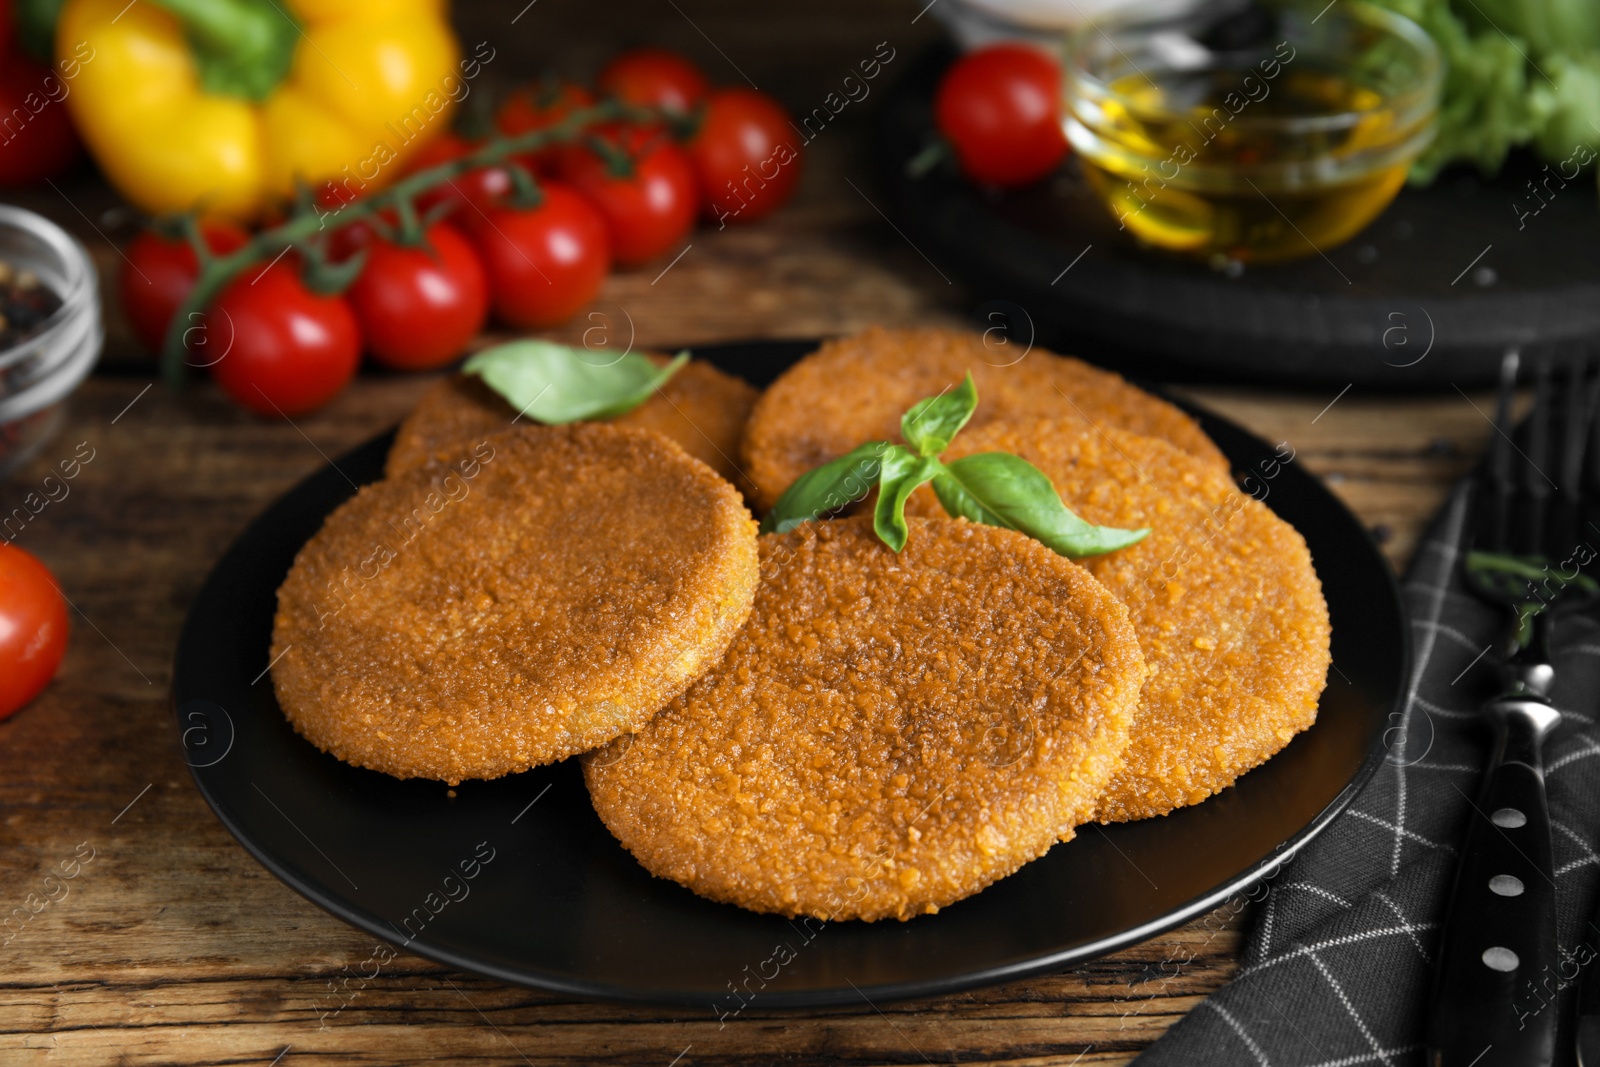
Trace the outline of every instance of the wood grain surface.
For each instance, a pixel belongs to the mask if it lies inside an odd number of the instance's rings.
[[[317,910],[259,867],[211,816],[186,774],[166,698],[173,649],[183,614],[211,565],[254,514],[326,459],[396,421],[429,380],[368,375],[327,408],[292,425],[260,421],[231,406],[207,385],[177,395],[158,385],[115,316],[103,371],[75,396],[68,422],[41,457],[0,484],[0,513],[11,512],[63,458],[90,455],[64,497],[48,503],[14,538],[53,567],[74,606],[72,642],[58,679],[33,706],[0,726],[0,915],[22,916],[0,932],[0,1064],[251,1064],[389,1063],[692,1065],[965,1063],[1055,1065],[1124,1063],[1232,975],[1249,913],[1238,906],[1066,973],[945,998],[794,1015],[749,1010],[722,1026],[709,1011],[651,1010],[584,1003],[490,983],[402,953],[369,978],[373,941]],[[873,206],[861,148],[870,131],[870,99],[810,145],[800,196],[779,216],[754,228],[699,231],[681,259],[613,277],[597,307],[609,329],[629,328],[642,346],[835,333],[869,325],[961,321],[967,297],[889,227]],[[655,40],[688,51],[724,82],[751,79],[805,112],[881,40],[908,54],[936,33],[920,4],[840,1],[755,9],[725,0],[580,5],[576,0],[479,4],[457,13],[466,41],[491,40],[499,51],[491,72],[504,82],[550,67],[587,77],[615,47]],[[1372,526],[1397,566],[1407,558],[1425,521],[1489,434],[1485,398],[1295,395],[1194,388],[1192,396],[1275,441],[1285,440]],[[127,223],[108,191],[89,173],[22,199],[78,231],[110,276]],[[595,322],[582,320],[553,335],[574,338]]]

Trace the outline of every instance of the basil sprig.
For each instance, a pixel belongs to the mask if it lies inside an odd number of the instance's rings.
[[[535,340],[523,340],[491,347],[471,357],[462,367],[463,374],[475,374],[525,416],[542,423],[556,425],[588,419],[605,419],[620,416],[643,403],[691,358],[686,350],[660,368],[642,354],[628,353],[615,357],[603,352]]]
[[[875,440],[797,478],[762,521],[761,532],[785,532],[862,499],[876,483],[879,493],[874,512],[874,532],[898,553],[910,536],[903,509],[912,492],[929,481],[945,510],[952,516],[1022,532],[1062,555],[1078,559],[1134,545],[1148,535],[1149,529],[1128,530],[1090,524],[1069,510],[1046,475],[1022,457],[1002,452],[979,453],[944,463],[938,457],[970,419],[978,402],[970,372],[959,387],[918,402],[902,417],[901,434],[907,445]]]

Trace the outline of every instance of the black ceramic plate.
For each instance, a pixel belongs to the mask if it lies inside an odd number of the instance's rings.
[[[883,104],[876,146],[884,210],[940,271],[967,282],[980,315],[1020,308],[1042,343],[1136,373],[1174,379],[1218,379],[1397,389],[1492,383],[1506,346],[1557,359],[1600,353],[1600,216],[1591,179],[1554,180],[1531,156],[1514,155],[1499,175],[1487,180],[1466,169],[1451,169],[1426,189],[1407,188],[1375,222],[1346,244],[1289,264],[1252,267],[1234,278],[1192,261],[1137,247],[1090,191],[1072,163],[1056,179],[1002,195],[985,195],[946,167],[913,181],[904,166],[934,134],[930,98],[952,51],[935,50],[919,58]]]
[[[1204,426],[1266,503],[1305,534],[1323,581],[1332,618],[1334,666],[1316,723],[1274,759],[1214,799],[1161,819],[1095,828],[972,898],[911,922],[798,924],[704,900],[671,882],[650,877],[612,837],[594,815],[575,761],[449,790],[438,782],[396,780],[325,756],[293,732],[275,702],[266,668],[276,590],[299,548],[358,484],[378,479],[392,434],[374,438],[302,482],[257,519],[216,566],[191,609],[177,652],[173,692],[181,743],[199,788],[225,826],[273,873],[327,911],[401,948],[499,980],[587,997],[691,1005],[728,1013],[739,1006],[729,989],[758,989],[762,1007],[806,1007],[927,995],[1048,971],[1139,941],[1217,906],[1306,842],[1340,811],[1382,760],[1380,740],[1408,667],[1407,630],[1391,573],[1357,520],[1297,463],[1267,468],[1274,450],[1225,420],[1198,412]],[[701,349],[696,353],[759,384],[768,381],[810,345],[766,342]]]

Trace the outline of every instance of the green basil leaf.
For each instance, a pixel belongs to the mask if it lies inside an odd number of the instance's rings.
[[[1105,553],[1133,545],[1148,535],[1150,529],[1127,530],[1090,524],[1069,511],[1046,475],[1023,458],[1007,453],[994,452],[971,455],[948,463],[934,479],[934,490],[950,515],[1023,532],[1063,555],[1076,559]]]
[[[619,416],[642,404],[690,360],[687,350],[660,368],[642,354],[628,353],[616,358],[607,353],[536,340],[523,340],[492,347],[473,356],[463,365],[462,372],[477,375],[522,414],[544,424],[562,424],[588,419],[605,419]]]
[[[760,533],[783,533],[865,497],[879,479],[885,452],[895,447],[884,441],[872,441],[860,446],[843,456],[808,472],[796,479],[761,521]]]
[[[932,488],[947,513],[954,517],[964,517],[973,522],[1013,529],[999,514],[989,510],[976,498],[966,491],[956,477],[946,469],[933,479]]]
[[[944,450],[972,416],[978,401],[975,385],[970,370],[960,385],[939,395],[921,400],[903,415],[901,429],[903,438],[923,457],[934,457]]]
[[[909,532],[904,513],[905,502],[915,489],[937,476],[944,468],[936,458],[917,455],[903,446],[893,445],[884,454],[874,517],[874,527],[878,537],[897,552],[904,548]]]

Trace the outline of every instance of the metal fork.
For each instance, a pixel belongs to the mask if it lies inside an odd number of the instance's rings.
[[[1554,1062],[1557,1014],[1554,1002],[1557,956],[1551,831],[1542,764],[1542,743],[1562,718],[1547,696],[1554,676],[1548,642],[1554,617],[1593,601],[1600,586],[1581,569],[1594,558],[1584,542],[1586,472],[1592,478],[1597,453],[1595,407],[1600,395],[1600,375],[1586,384],[1584,366],[1574,362],[1557,397],[1548,363],[1536,367],[1534,405],[1519,449],[1511,439],[1511,413],[1519,360],[1513,350],[1503,360],[1494,439],[1473,486],[1471,542],[1462,564],[1466,583],[1476,596],[1506,610],[1504,691],[1484,704],[1480,713],[1495,735],[1493,749],[1463,840],[1437,957],[1427,1033],[1428,1067],[1540,1067]]]

